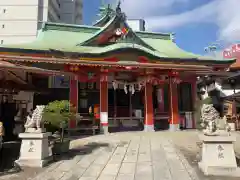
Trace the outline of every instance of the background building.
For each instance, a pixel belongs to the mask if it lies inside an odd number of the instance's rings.
[[[145,31],[145,21],[142,19],[127,19],[127,22],[130,27],[135,31]]]
[[[82,13],[83,5],[82,0],[59,0],[60,2],[60,18],[61,22],[71,24],[82,24]]]
[[[232,64],[229,68],[228,72],[239,72],[240,70],[240,45],[239,43],[235,43],[225,47],[221,45],[217,44],[217,46],[213,45],[213,46],[206,47],[205,50],[207,52],[207,56],[212,56],[219,59],[229,59],[233,58],[236,59],[236,62]],[[228,78],[224,79],[216,79],[211,82],[211,77],[210,80],[211,83],[207,82],[210,84],[204,89],[209,92],[215,96],[220,96],[218,97],[224,98],[228,97],[240,92],[240,88],[239,83],[235,83],[237,84],[233,89],[233,85],[231,83],[232,79],[236,80],[238,76],[234,75]],[[208,78],[209,77],[205,78],[208,79]],[[201,87],[201,86],[202,85],[198,86]],[[240,108],[240,103],[239,106]]]
[[[9,44],[22,43],[32,41],[36,38],[37,30],[41,28],[42,22],[48,21],[51,22],[59,22],[73,24],[82,24],[82,0],[1,0],[0,3],[0,44]]]

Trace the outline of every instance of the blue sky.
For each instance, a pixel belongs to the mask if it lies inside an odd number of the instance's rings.
[[[228,45],[239,40],[240,40],[240,15],[239,10],[240,4],[240,0],[122,0],[122,9],[126,14],[128,18],[141,18],[145,19],[148,31],[161,32],[172,32],[176,33],[176,42],[178,46],[188,51],[199,54],[204,54],[204,48],[209,45],[216,42],[222,46],[226,47]],[[83,13],[84,19],[84,24],[91,25],[97,18],[98,9],[101,3],[101,0],[84,0],[84,9]],[[102,0],[107,3],[109,2],[115,5],[117,0]]]

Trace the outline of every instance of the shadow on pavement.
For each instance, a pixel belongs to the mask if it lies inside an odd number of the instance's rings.
[[[33,173],[34,174],[38,172],[44,170],[41,168],[22,168],[18,166],[15,162],[19,157],[21,142],[7,142],[9,143],[4,143],[0,153],[1,153],[0,162],[0,176],[6,177],[5,176],[5,175],[18,174],[18,178],[21,179],[22,175],[24,177],[31,177]],[[58,161],[65,160],[70,160],[79,155],[85,155],[90,154],[94,151],[102,147],[106,147],[106,150],[112,151],[112,147],[107,143],[99,143],[93,142],[85,145],[79,146],[69,150],[67,153],[65,153],[58,155],[54,155],[53,158],[53,162],[48,165],[49,166],[53,163]],[[25,175],[28,174],[30,175]]]
[[[16,173],[21,171],[21,169],[15,162],[19,157],[21,142],[19,141],[13,141],[11,142],[7,142],[3,143],[3,145],[0,151],[0,175],[5,174],[9,174]]]
[[[100,149],[98,148],[104,147],[108,150],[112,150],[112,147],[107,143],[101,143],[91,142],[93,143],[89,143],[85,145],[81,146],[74,147],[74,148],[69,150],[67,153],[63,153],[59,155],[53,155],[53,158],[54,162],[64,160],[68,160],[72,159],[76,156],[81,155],[85,155],[90,154],[95,150]]]

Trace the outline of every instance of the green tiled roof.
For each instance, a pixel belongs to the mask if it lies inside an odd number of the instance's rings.
[[[219,60],[222,63],[226,62],[227,63],[234,62],[234,60],[225,60],[215,59],[212,57],[207,57],[193,54],[185,51],[179,48],[171,39],[171,34],[156,33],[146,32],[134,32],[143,42],[152,47],[151,49],[147,48],[147,47],[140,44],[117,42],[114,44],[103,46],[82,46],[81,43],[85,42],[99,34],[107,27],[84,26],[80,25],[73,25],[54,23],[45,23],[42,28],[39,32],[36,40],[30,43],[10,45],[6,45],[2,46],[4,49],[9,48],[17,52],[22,49],[27,50],[56,50],[66,52],[71,52],[83,54],[90,54],[94,55],[106,53],[112,51],[120,50],[125,49],[133,49],[141,51],[157,58],[181,59],[186,60],[190,59],[201,60],[209,60],[217,63]],[[4,51],[1,47],[0,51]],[[112,22],[110,20],[109,24]]]
[[[181,49],[174,43],[170,40],[164,40],[152,38],[142,38],[145,42],[151,46],[159,52],[162,53],[166,53],[168,57],[179,58],[195,58],[200,57],[200,56],[187,52]]]

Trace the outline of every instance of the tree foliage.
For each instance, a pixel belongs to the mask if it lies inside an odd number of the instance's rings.
[[[74,117],[75,113],[74,109],[72,105],[70,105],[69,101],[65,100],[61,100],[63,101],[54,101],[49,103],[45,108],[43,113],[43,117],[45,124],[50,124],[55,127],[60,128],[58,129],[67,127],[69,120]],[[71,112],[70,110],[71,108]]]

